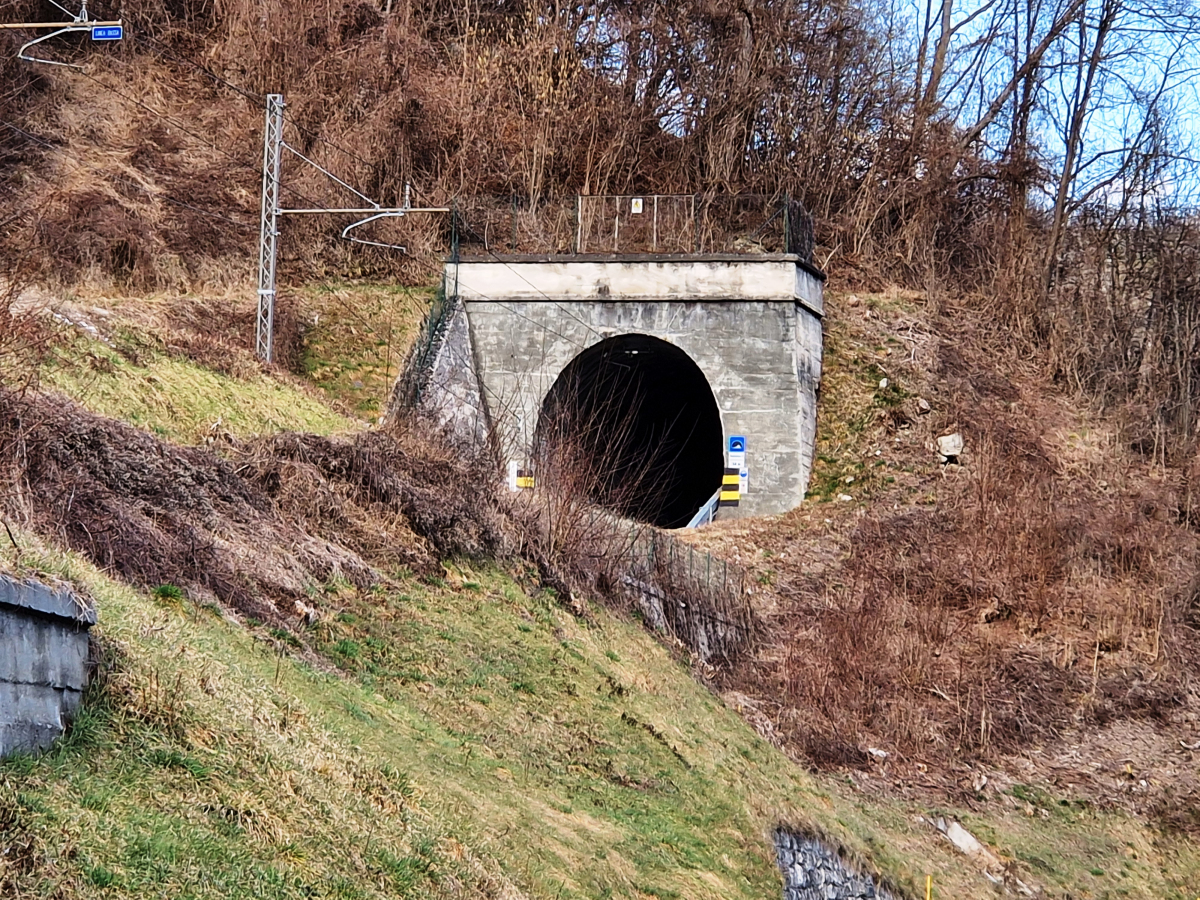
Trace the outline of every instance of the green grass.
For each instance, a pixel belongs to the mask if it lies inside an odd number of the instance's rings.
[[[926,823],[939,815],[953,816],[1018,867],[1019,877],[1054,896],[1193,900],[1200,877],[1200,850],[1131,816],[1060,801],[1044,789],[1021,785],[968,811],[860,792],[841,775],[811,776],[762,739],[639,626],[596,608],[582,621],[496,565],[459,563],[453,577],[416,580],[398,571],[393,588],[361,594],[335,576],[314,599],[324,614],[314,626],[229,622],[215,605],[197,603],[170,584],[142,594],[18,531],[22,554],[0,544],[0,569],[66,578],[98,598],[105,661],[68,738],[40,758],[18,757],[0,765],[0,896],[266,898],[500,897],[761,898],[779,895],[770,832],[779,823],[818,828],[879,867],[915,897],[931,872],[937,898],[994,897],[990,883]],[[49,379],[90,406],[180,441],[191,441],[219,414],[227,429],[247,434],[287,427],[325,432],[350,423],[282,380],[226,380],[185,361],[143,354],[137,363],[83,339]],[[823,393],[822,446],[831,479],[849,474],[856,440],[900,395],[881,390],[871,360],[835,346]],[[315,377],[353,400],[352,358],[355,338],[340,320],[309,346]]]
[[[456,591],[408,580],[394,590],[336,594],[337,609],[306,630],[241,627],[185,600],[170,607],[104,577],[72,556],[26,548],[22,564],[79,582],[99,599],[105,664],[68,739],[39,759],[19,758],[0,765],[0,821],[25,855],[0,867],[0,895],[128,896],[251,898],[498,895],[502,883],[535,897],[769,897],[779,892],[769,833],[778,822],[813,824],[871,858],[915,894],[930,871],[943,896],[988,897],[988,883],[915,816],[931,812],[921,806],[859,795],[842,778],[808,776],[762,740],[640,628],[595,608],[592,621],[576,620],[545,593],[529,594],[499,568],[460,568],[476,588]],[[1166,843],[1129,816],[1055,805],[1049,817],[942,810],[1019,862],[1038,884],[1105,895],[1183,899],[1182,884],[1200,872],[1196,850]],[[280,651],[280,632],[304,640],[337,668],[328,672]],[[1160,871],[1168,857],[1175,882]]]
[[[401,365],[433,294],[433,289],[390,285],[336,283],[309,287],[303,292],[303,305],[307,326],[302,362],[306,377],[359,416],[372,421],[383,412]]]
[[[95,412],[127,422],[169,440],[186,445],[201,442],[216,430],[244,437],[293,429],[325,434],[361,428],[359,424],[332,411],[327,404],[293,384],[261,373],[244,380],[215,373],[185,358],[146,349],[125,356],[100,341],[79,334],[58,349],[55,359],[45,367],[41,379],[43,387],[56,389]]]

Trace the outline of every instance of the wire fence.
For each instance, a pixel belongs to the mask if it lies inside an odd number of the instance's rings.
[[[755,622],[747,591],[747,574],[745,570],[679,539],[668,531],[648,526],[631,526],[630,534],[621,563],[623,588],[634,599],[652,627],[675,637],[706,662],[727,662],[750,647],[755,635]]]
[[[811,265],[814,244],[813,219],[801,203],[786,196],[723,194],[580,195],[568,198],[531,198],[514,194],[506,196],[484,195],[456,199],[452,206],[452,254],[563,255],[602,254],[792,254]]]

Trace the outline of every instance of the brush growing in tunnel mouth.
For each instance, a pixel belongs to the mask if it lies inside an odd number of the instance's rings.
[[[558,460],[551,468],[561,468],[565,456],[588,469],[588,493],[593,501],[630,518],[667,528],[683,527],[720,485],[722,471],[722,427],[715,399],[702,371],[683,351],[662,340],[645,335],[630,334],[611,337],[579,354],[563,371],[544,402],[535,439],[539,458]]]

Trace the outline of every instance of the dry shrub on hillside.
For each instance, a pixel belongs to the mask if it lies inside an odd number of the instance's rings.
[[[399,203],[411,181],[419,204],[480,195],[519,195],[530,202],[581,193],[738,191],[800,198],[826,222],[830,243],[870,220],[882,229],[917,221],[931,181],[878,213],[879,193],[893,194],[898,159],[908,165],[909,147],[887,157],[877,129],[894,120],[903,102],[880,53],[884,41],[867,8],[756,4],[742,11],[706,3],[548,6],[527,3],[347,2],[340,0],[285,4],[124,2],[94,0],[93,15],[124,16],[131,36],[121,53],[98,54],[61,40],[54,51],[92,66],[85,76],[49,72],[45,80],[77,98],[105,97],[105,113],[81,120],[82,103],[67,102],[25,124],[56,147],[30,158],[29,183],[50,191],[38,247],[61,256],[56,277],[109,279],[139,289],[233,276],[229,263],[253,263],[264,93],[281,90],[288,97],[289,143],[385,205]],[[350,274],[429,275],[423,266],[446,249],[446,221],[409,218],[380,225],[413,250],[419,261],[344,244],[330,219],[287,220],[283,242],[284,268],[310,275],[331,268]],[[286,199],[305,206],[351,200],[353,196],[289,158]],[[16,0],[13,16],[37,16],[36,2]],[[16,84],[22,102],[34,94],[33,85]],[[846,240],[860,256],[870,242]],[[941,206],[923,222],[944,219]]]
[[[1068,234],[1053,291],[1037,310],[1038,336],[1047,348],[1047,364],[1060,382],[1124,413],[1129,444],[1149,458],[1181,469],[1197,456],[1200,397],[1200,233],[1193,215],[1158,212],[1136,222],[1101,210]]]
[[[349,441],[288,434],[228,449],[232,462],[203,449],[177,447],[131,427],[94,415],[61,397],[0,393],[0,440],[6,512],[126,580],[148,588],[167,582],[216,597],[243,613],[272,621],[291,616],[318,585],[338,576],[363,589],[381,579],[389,566],[404,565],[426,574],[440,571],[439,558],[451,555],[504,555],[517,545],[477,470],[438,449],[437,443],[373,433]]]
[[[279,621],[296,616],[323,584],[343,579],[362,591],[403,567],[422,577],[441,574],[441,560],[457,556],[502,560],[523,557],[535,566],[543,583],[570,600],[573,589],[594,591],[623,605],[629,602],[619,576],[630,565],[631,539],[628,523],[600,513],[573,493],[542,491],[527,504],[516,503],[498,486],[494,463],[439,438],[432,424],[398,416],[387,429],[339,439],[292,433],[220,445],[221,456],[205,448],[175,446],[125,424],[96,415],[57,395],[0,393],[0,497],[4,514],[84,555],[122,579],[146,588],[173,583],[262,620]],[[695,586],[666,580],[673,597]]]
[[[36,382],[40,365],[49,351],[53,341],[53,323],[36,304],[22,301],[22,290],[27,287],[34,268],[23,255],[0,262],[0,389],[21,393]]]
[[[813,580],[787,599],[786,628],[792,637],[778,673],[787,710],[781,717],[784,735],[818,764],[864,763],[863,746],[878,742],[911,760],[980,756],[1046,743],[1073,726],[1130,717],[1162,718],[1183,702],[1199,638],[1183,626],[1187,611],[1177,592],[1193,549],[1153,512],[1162,498],[1108,497],[1075,483],[1069,493],[1036,466],[1005,466],[1015,457],[978,435],[983,445],[972,457],[977,471],[948,504],[891,517],[871,515],[853,532],[851,556],[836,573]]]
[[[238,463],[238,471],[269,495],[282,515],[301,524],[312,533],[334,538],[377,564],[404,564],[426,575],[440,571],[439,559],[455,555],[503,558],[513,555],[520,544],[507,510],[499,504],[494,475],[476,459],[466,458],[438,440],[420,437],[402,421],[388,432],[367,432],[350,440],[287,432],[233,448],[229,453]],[[404,546],[413,534],[421,536],[414,546]]]
[[[306,585],[338,573],[364,586],[374,578],[369,566],[357,557],[311,537],[279,519],[266,496],[239,476],[228,463],[201,449],[175,447],[131,427],[91,414],[63,398],[32,395],[22,399],[6,394],[0,397],[7,498],[10,511],[40,533],[52,536],[128,581],[145,586],[171,583],[204,590],[248,614],[275,619],[274,603],[286,608],[305,595]]]
[[[5,87],[0,93],[0,122],[15,122],[31,109],[35,109],[45,101],[45,96],[53,80],[43,72],[17,58],[17,51],[26,39],[11,30],[0,30],[0,84]],[[36,158],[40,152],[37,144],[16,130],[0,126],[0,188],[6,196],[10,187],[8,180],[12,167]],[[6,7],[6,20],[19,21],[20,10],[11,10]],[[17,210],[5,209],[0,215],[0,225],[9,225],[8,216]]]
[[[855,522],[845,539],[846,556],[808,572],[821,536],[807,531],[770,542],[778,590],[762,653],[733,673],[728,686],[768,702],[777,736],[817,765],[866,765],[868,747],[882,747],[904,762],[988,758],[1048,744],[1067,733],[1140,718],[1168,731],[1186,714],[1200,656],[1200,603],[1194,574],[1200,543],[1186,518],[1187,494],[1178,478],[1160,467],[1147,472],[1104,425],[1083,426],[1024,382],[1032,372],[1013,364],[1011,351],[989,345],[989,329],[973,329],[974,318],[959,311],[937,323],[944,339],[924,393],[935,404],[932,415],[900,427],[961,430],[968,446],[964,466],[938,473],[920,439],[903,438],[917,456],[907,458],[891,438],[897,426],[885,415],[867,443],[926,475],[873,501],[857,518],[849,508],[839,511]]]

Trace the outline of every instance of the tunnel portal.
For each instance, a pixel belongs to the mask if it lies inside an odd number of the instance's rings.
[[[542,404],[534,442],[540,469],[548,476],[572,479],[574,489],[583,489],[594,501],[625,516],[667,528],[683,527],[720,486],[723,469],[723,434],[720,413],[710,385],[699,367],[684,351],[663,340],[642,333],[612,336],[578,354],[562,371]]]

